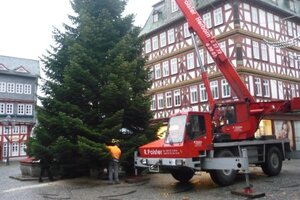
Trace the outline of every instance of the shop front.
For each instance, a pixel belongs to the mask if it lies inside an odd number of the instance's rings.
[[[278,139],[287,138],[289,138],[292,152],[292,158],[300,158],[300,117],[295,115],[278,115],[274,116],[270,116],[267,118],[263,119],[260,123],[257,131],[255,135],[256,138],[259,138],[263,136],[272,136],[272,135]]]

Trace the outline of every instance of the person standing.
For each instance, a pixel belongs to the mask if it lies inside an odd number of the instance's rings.
[[[41,158],[40,161],[40,171],[39,182],[43,182],[42,176],[43,177],[45,171],[46,171],[50,181],[53,181],[53,177],[50,169],[50,159],[46,158]]]
[[[119,184],[119,160],[121,155],[121,151],[118,145],[118,143],[112,142],[111,144],[107,146],[107,148],[109,151],[111,155],[111,158],[109,162],[109,168],[108,166],[109,176],[109,180],[111,184],[116,183],[114,184]]]

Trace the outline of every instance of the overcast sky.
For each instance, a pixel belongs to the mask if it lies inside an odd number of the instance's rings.
[[[46,54],[46,49],[50,49],[50,45],[53,44],[52,33],[54,26],[62,30],[62,23],[69,23],[67,14],[72,14],[72,9],[69,3],[69,0],[0,0],[0,55],[34,59],[38,60],[43,54]],[[129,0],[125,13],[129,13],[136,14],[135,25],[139,26],[143,26],[150,14],[153,5],[160,0]]]

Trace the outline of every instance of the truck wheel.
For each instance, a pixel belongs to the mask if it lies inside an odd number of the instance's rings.
[[[261,166],[262,169],[265,174],[269,176],[275,176],[279,174],[281,170],[282,166],[282,154],[278,148],[276,147],[271,147],[267,152],[266,156],[265,161]]]
[[[172,176],[174,176],[172,177],[182,183],[187,183],[194,175],[194,170],[188,167],[184,167],[177,169],[173,169],[170,171]]]
[[[236,170],[212,170],[209,172],[212,179],[217,185],[221,186],[225,186],[232,185],[234,182],[236,178],[237,172]],[[225,149],[223,150],[221,150],[216,153],[216,157],[234,157],[233,153],[229,150]]]

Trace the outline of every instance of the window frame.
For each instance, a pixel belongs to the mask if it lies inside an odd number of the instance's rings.
[[[214,25],[217,26],[218,26],[224,23],[223,14],[223,10],[221,6],[220,8],[218,8],[213,11],[214,21]]]
[[[227,98],[231,96],[231,91],[228,81],[226,79],[222,79],[221,81],[222,95],[223,98]]]
[[[258,96],[262,96],[262,89],[261,78],[256,77],[255,76],[254,81],[255,95]]]
[[[177,74],[178,72],[178,59],[176,58],[172,58],[171,61],[171,75]]]
[[[162,32],[161,34],[160,32],[160,41],[159,44],[160,42],[160,47],[165,47],[167,45],[167,41],[166,32]]]
[[[197,103],[199,101],[198,96],[198,91],[197,86],[191,86],[190,89],[190,99],[191,103]]]
[[[208,97],[205,86],[203,85],[205,84],[201,84],[199,85],[199,89],[200,93],[199,91],[200,95],[200,102],[204,102],[208,101]]]
[[[174,90],[173,95],[174,93],[174,106],[180,106],[181,105],[180,90],[178,89],[179,90]]]
[[[186,56],[187,64],[187,69],[190,70],[195,68],[194,52],[190,52],[192,53],[188,53]]]
[[[162,69],[163,73],[163,77],[166,77],[170,75],[169,62],[170,61],[165,61],[162,63],[163,67],[163,71]]]
[[[154,65],[155,75],[155,79],[160,79],[162,77],[161,74],[161,67],[159,63]]]
[[[172,92],[166,92],[165,94],[166,108],[168,108],[172,107]]]
[[[175,43],[175,32],[174,28],[170,28],[172,29],[169,29],[167,33],[168,39],[168,44],[172,44]]]
[[[210,84],[210,88],[212,92],[212,95],[213,99],[219,99],[219,93],[218,82],[216,79],[215,81],[211,81]]]

